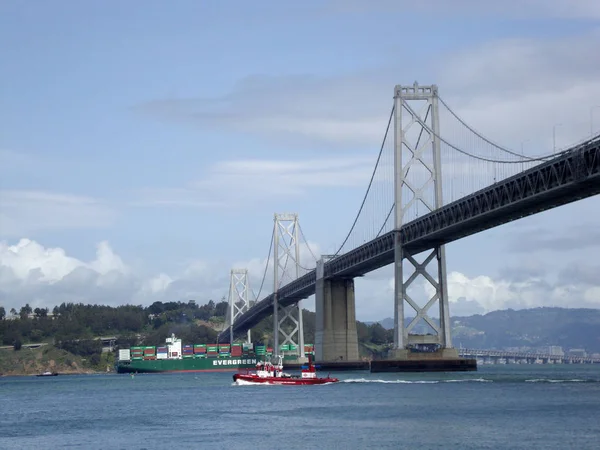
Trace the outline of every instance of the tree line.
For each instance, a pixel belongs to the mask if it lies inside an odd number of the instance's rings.
[[[155,302],[149,306],[124,305],[115,307],[103,305],[88,305],[81,303],[63,303],[54,307],[51,313],[48,308],[31,308],[28,303],[17,311],[11,308],[10,317],[6,315],[5,308],[0,306],[0,340],[3,345],[13,345],[17,350],[24,343],[48,342],[71,353],[86,357],[100,354],[102,347],[101,342],[94,338],[116,336],[115,347],[120,348],[127,348],[133,345],[143,345],[154,346],[163,345],[167,336],[174,332],[185,343],[214,343],[227,315],[228,302],[223,299],[219,302],[210,301],[202,305],[197,305],[195,301],[181,302]],[[360,343],[378,346],[384,346],[392,342],[392,331],[384,329],[379,323],[368,325],[357,321],[358,338]],[[268,317],[251,329],[252,342],[273,345],[272,318]],[[304,335],[304,343],[315,343],[315,313],[303,309]],[[290,333],[295,325],[291,322],[282,324],[284,331]]]

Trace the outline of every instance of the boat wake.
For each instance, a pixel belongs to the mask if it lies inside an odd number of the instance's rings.
[[[493,382],[493,380],[489,380],[481,378],[469,379],[460,379],[438,380],[392,380],[370,379],[360,378],[358,379],[352,379],[340,380],[340,382],[349,383],[371,383],[394,384],[430,384],[447,383],[470,382]]]
[[[588,379],[589,380],[581,379],[528,379],[524,382],[541,383],[586,383],[600,382],[600,380],[596,380]]]
[[[232,383],[232,386],[272,386],[273,384],[266,382],[268,383],[256,383],[244,380],[237,380]]]

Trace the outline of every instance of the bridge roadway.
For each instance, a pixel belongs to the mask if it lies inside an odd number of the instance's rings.
[[[405,251],[412,255],[515,220],[595,195],[600,193],[600,135],[574,147],[552,159],[462,198],[406,224],[399,230],[391,231],[325,263],[324,272],[326,278],[355,278],[394,262],[394,242],[397,233]],[[278,301],[281,306],[291,305],[315,293],[316,273],[314,269],[278,290]],[[245,332],[272,314],[274,294],[270,294],[239,317],[234,324],[234,334]],[[218,342],[229,342],[229,330],[219,333]]]

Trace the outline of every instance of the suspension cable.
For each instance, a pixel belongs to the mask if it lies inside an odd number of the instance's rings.
[[[386,224],[390,217],[395,207],[395,203],[392,203],[392,205],[388,213],[384,222],[379,231],[375,237],[376,238],[378,238],[381,234],[384,229]]]
[[[489,144],[498,149],[512,155],[523,159],[534,160],[535,159],[512,151],[493,142],[474,129],[470,126],[455,113],[442,98],[438,95],[439,100],[458,121],[470,131],[477,136]]]
[[[272,251],[274,241],[275,231],[276,233],[275,226],[276,226],[274,223],[271,239],[268,256],[266,261],[265,268],[260,286],[258,295],[256,296],[255,297],[255,301],[259,301],[260,295],[262,291],[268,269],[269,262]]]
[[[309,245],[304,233],[303,232],[299,220],[298,223],[298,227],[301,235],[304,240],[304,242],[310,253],[311,254],[315,261],[317,261],[317,259],[315,255]],[[300,267],[302,267],[301,265]],[[299,263],[298,264],[299,266]]]
[[[439,140],[458,152],[467,156],[480,160],[493,163],[514,164],[520,164],[524,162],[521,160],[509,161],[511,160],[498,160],[479,156],[465,151],[450,143],[432,130],[408,104],[404,103],[404,106],[413,116],[419,123],[425,129]],[[528,161],[532,162],[536,161],[545,162],[550,159],[569,151],[570,150],[565,150],[565,151],[555,154],[547,156],[534,158],[528,158]]]
[[[362,211],[366,201],[369,192],[372,185],[375,174],[378,167],[387,137],[392,120],[394,112],[394,106],[392,106],[385,133],[381,146],[374,169],[372,173],[371,178],[357,214],[351,227],[349,231],[344,240],[339,248],[331,257],[331,260],[338,255],[348,240],[357,223],[359,217]]]

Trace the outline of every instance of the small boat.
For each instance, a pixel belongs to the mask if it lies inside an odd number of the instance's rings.
[[[291,375],[283,371],[282,356],[279,354],[279,360],[276,365],[269,362],[261,362],[257,363],[255,372],[239,373],[234,374],[233,379],[236,384],[262,384],[285,385],[314,385],[339,382],[339,379],[329,377],[321,378],[317,377],[316,370],[310,354],[308,364],[302,368],[300,376]]]
[[[38,377],[57,376],[58,374],[59,373],[53,372],[48,371],[35,375]]]

